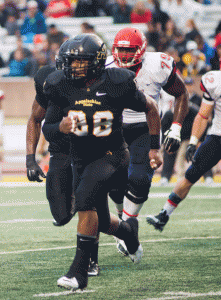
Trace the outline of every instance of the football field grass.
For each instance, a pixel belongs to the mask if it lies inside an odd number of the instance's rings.
[[[113,237],[101,234],[99,252],[99,263],[101,270],[100,276],[89,278],[88,287],[82,292],[73,293],[56,287],[57,279],[66,273],[73,259],[76,248],[76,234],[77,216],[67,225],[61,228],[52,226],[52,218],[46,198],[44,186],[34,187],[0,187],[0,204],[1,208],[0,225],[0,300],[48,299],[63,300],[77,299],[108,300],[120,299],[141,300],[163,300],[176,299],[193,300],[221,299],[221,279],[220,275],[221,265],[221,186],[207,188],[202,185],[193,187],[188,196],[180,205],[171,217],[163,232],[157,231],[145,222],[145,215],[158,213],[161,209],[173,187],[162,188],[155,186],[151,188],[150,196],[141,211],[139,218],[139,237],[144,250],[143,259],[139,265],[134,265],[128,257],[124,257],[117,252]],[[111,212],[115,212],[113,203],[110,201]]]

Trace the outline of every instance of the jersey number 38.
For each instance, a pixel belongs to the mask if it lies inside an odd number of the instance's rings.
[[[112,131],[113,117],[114,119],[113,113],[109,111],[98,111],[94,113],[93,118],[93,123],[92,134],[97,137],[102,137],[110,135]],[[77,116],[79,120],[77,124],[77,128],[74,133],[75,134],[79,136],[87,136],[89,132],[89,128],[87,120],[86,115],[83,111],[78,111],[72,110],[68,112],[68,116],[70,117]]]

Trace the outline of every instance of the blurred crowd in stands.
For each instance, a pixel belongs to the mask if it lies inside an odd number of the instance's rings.
[[[0,53],[0,68],[7,67],[10,72],[1,76],[28,76],[33,77],[41,66],[55,63],[55,57],[60,46],[69,36],[60,30],[56,24],[56,19],[68,17],[71,18],[111,16],[114,24],[133,24],[142,23],[146,24],[146,30],[144,33],[148,42],[148,46],[147,51],[159,51],[167,53],[174,58],[178,71],[183,78],[190,89],[192,110],[188,118],[190,127],[186,126],[183,139],[183,145],[189,139],[191,127],[194,117],[200,105],[200,99],[202,98],[193,91],[194,83],[194,77],[205,73],[210,70],[220,70],[221,64],[221,20],[217,25],[212,36],[213,45],[204,39],[200,30],[196,25],[190,5],[187,4],[185,0],[164,0],[162,3],[158,0],[145,0],[141,1],[127,0],[11,0],[0,0],[0,27],[7,29],[7,36],[15,36],[17,41],[17,47],[9,56],[8,62],[4,60]],[[166,163],[162,172],[162,176],[166,183],[171,178],[176,156],[164,157]],[[99,32],[96,32],[94,26],[84,20],[81,24],[80,28],[81,32],[91,32],[96,33],[102,37],[105,42],[105,36],[101,36]],[[168,108],[163,125],[163,131],[167,130],[171,120],[172,111]],[[198,2],[204,5],[213,5],[209,0],[198,0]],[[54,18],[55,22],[47,25],[47,18]],[[184,171],[183,164],[184,158],[179,160],[181,165],[179,169]],[[108,49],[111,51],[111,44]]]
[[[112,16],[114,24],[132,24],[143,23],[147,25],[145,34],[149,44],[148,51],[159,51],[166,52],[175,58],[178,70],[185,78],[192,75],[201,75],[210,70],[220,70],[221,46],[221,21],[214,30],[214,45],[210,45],[202,36],[200,30],[196,25],[190,7],[186,4],[185,0],[164,0],[162,9],[159,0],[145,0],[141,1],[119,0],[28,0],[0,0],[0,26],[6,29],[8,36],[16,36],[17,40],[17,49],[10,54],[9,58],[6,62],[0,53],[0,67],[9,67],[9,73],[3,76],[29,76],[33,77],[41,66],[54,63],[54,58],[60,46],[69,36],[63,32],[59,30],[56,24],[56,19],[68,17],[74,18],[104,16]],[[82,32],[95,32],[93,24],[82,22],[81,29]],[[47,26],[46,18],[55,18],[55,23]],[[209,4],[208,0],[204,0],[203,4]]]

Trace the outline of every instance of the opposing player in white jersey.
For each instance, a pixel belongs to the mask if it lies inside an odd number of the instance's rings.
[[[165,138],[164,143],[165,148],[168,153],[173,153],[177,151],[181,143],[180,133],[183,121],[188,111],[188,93],[182,80],[176,72],[176,67],[173,58],[164,53],[158,52],[146,52],[147,42],[144,35],[138,30],[134,28],[126,28],[119,31],[115,38],[112,50],[112,56],[108,57],[106,63],[106,67],[118,67],[130,69],[136,73],[136,83],[139,89],[159,102],[161,87],[168,93],[174,96],[176,100],[174,106],[174,116],[173,123]],[[126,109],[123,113],[123,132],[130,151],[130,161],[128,173],[128,187],[125,195],[121,195],[116,191],[111,191],[110,196],[116,205],[120,217],[122,213],[122,219],[126,220],[130,217],[137,217],[144,203],[148,198],[149,191],[154,171],[150,164],[148,157],[149,149],[153,148],[150,142],[149,131],[146,121],[145,114]],[[126,253],[118,243],[118,250],[124,254]]]
[[[211,71],[202,76],[200,88],[204,93],[200,109],[194,120],[189,144],[187,148],[186,157],[187,161],[192,161],[191,165],[187,170],[184,178],[179,181],[176,185],[165,204],[162,211],[156,216],[147,216],[147,222],[155,227],[155,229],[162,231],[172,213],[179,204],[188,194],[191,188],[200,178],[206,172],[217,164],[221,158],[221,71]],[[208,119],[211,115],[213,111],[214,115],[212,125],[208,132],[205,140],[197,150],[197,144],[204,132],[207,126]]]

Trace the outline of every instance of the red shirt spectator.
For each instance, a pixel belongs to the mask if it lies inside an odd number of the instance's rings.
[[[54,18],[69,17],[73,16],[72,8],[71,4],[69,0],[51,0],[48,4],[47,9],[46,7],[45,15],[48,17]]]
[[[215,38],[215,43],[214,48],[217,48],[218,45],[221,45],[221,32],[217,34]]]
[[[131,13],[131,23],[148,23],[150,22],[152,18],[152,14],[150,10],[148,9],[146,9],[144,2],[140,1],[139,1],[134,7]]]

